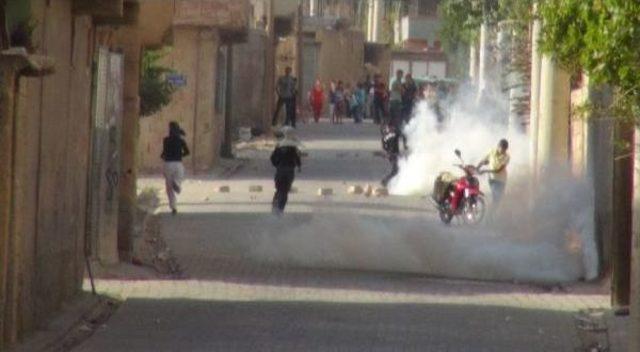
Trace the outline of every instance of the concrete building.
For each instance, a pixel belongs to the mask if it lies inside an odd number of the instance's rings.
[[[222,148],[231,136],[225,128],[228,118],[231,95],[230,82],[232,70],[232,53],[230,49],[233,43],[246,41],[251,10],[249,1],[213,0],[177,0],[169,3],[165,10],[160,10],[149,7],[150,12],[143,13],[143,17],[156,18],[153,11],[161,11],[171,14],[170,23],[166,23],[166,33],[170,33],[171,42],[161,63],[174,70],[180,77],[184,85],[179,87],[168,106],[155,115],[142,119],[140,123],[139,152],[138,166],[145,171],[158,171],[162,165],[159,157],[162,147],[161,142],[167,131],[167,126],[170,121],[178,121],[186,132],[186,139],[192,153],[185,163],[185,167],[192,172],[203,172],[211,169],[222,153]]]
[[[395,24],[394,44],[398,49],[394,50],[392,54],[390,70],[392,74],[398,70],[411,73],[415,77],[427,77],[444,78],[448,76],[448,60],[446,55],[442,50],[439,38],[440,22],[437,12],[438,0],[411,0],[408,5],[408,10],[406,14],[398,18]]]
[[[275,64],[275,48],[276,42],[274,28],[274,6],[275,0],[251,0],[252,16],[250,16],[249,31],[246,42],[233,45],[233,73],[231,99],[232,133],[235,137],[239,131],[243,127],[266,132],[271,125],[271,116],[274,106]]]
[[[303,20],[302,45],[302,74],[301,79],[302,91],[304,98],[311,89],[316,79],[320,79],[328,90],[328,82],[341,80],[348,84],[354,84],[364,79],[366,75],[365,64],[365,33],[359,28],[355,26],[358,7],[356,1],[331,2],[327,1],[311,1],[318,10],[307,12]]]
[[[119,142],[117,122],[122,117],[122,86],[116,82],[108,88],[111,101],[102,105],[111,107],[101,112],[116,124],[97,126],[92,110],[96,106],[92,93],[94,53],[97,23],[113,24],[127,17],[128,8],[122,0],[95,1],[91,2],[67,0],[52,1],[38,0],[10,0],[3,3],[2,28],[7,28],[10,33],[3,33],[2,38],[12,37],[12,43],[2,41],[0,60],[2,99],[0,114],[0,160],[3,165],[0,174],[0,349],[13,345],[30,331],[45,324],[63,304],[79,293],[84,273],[85,246],[93,240],[85,237],[90,224],[92,204],[100,207],[118,200],[118,189],[111,187],[95,189],[90,186],[91,172],[94,163],[103,164],[102,160],[95,160],[91,152],[96,128],[105,128],[110,131],[115,150]],[[116,55],[105,73],[113,78],[122,77],[122,56]],[[31,32],[19,26],[27,23],[36,24]],[[109,171],[118,182],[118,168]],[[96,192],[103,192],[109,197],[97,197]],[[103,163],[117,168],[121,165]]]

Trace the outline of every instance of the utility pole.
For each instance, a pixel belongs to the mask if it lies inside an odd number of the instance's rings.
[[[224,139],[220,153],[223,158],[233,158],[232,145],[233,143],[232,138],[232,131],[233,127],[232,118],[232,112],[231,108],[232,100],[233,78],[232,80],[233,68],[233,44],[226,44],[225,67],[225,84],[224,121]]]
[[[633,228],[632,226],[633,237],[631,249],[632,250],[631,273],[631,285],[630,289],[631,303],[631,312],[629,334],[629,345],[628,352],[633,352],[640,351],[640,147],[638,144],[640,137],[640,128],[636,127],[635,130],[634,143],[632,144],[633,152],[634,169],[633,188]]]
[[[633,194],[633,160],[632,155],[634,139],[634,125],[624,122],[618,122],[615,128],[615,140],[622,142],[624,146],[628,147],[614,154],[614,173],[613,192],[614,200],[613,219],[614,231],[613,242],[611,247],[612,271],[611,283],[612,287],[612,306],[617,309],[627,309],[630,303],[631,255],[632,238]]]

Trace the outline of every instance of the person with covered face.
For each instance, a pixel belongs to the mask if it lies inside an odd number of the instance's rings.
[[[190,154],[189,150],[186,143],[182,137],[186,135],[177,122],[173,121],[169,123],[169,135],[163,139],[163,150],[160,158],[164,161],[164,174],[166,190],[167,195],[172,214],[177,214],[177,200],[176,194],[181,193],[181,184],[184,177],[184,168],[182,163],[182,159]]]
[[[299,173],[301,170],[301,163],[299,143],[295,137],[293,129],[288,126],[284,126],[278,133],[279,140],[270,158],[271,163],[276,169],[276,173],[274,178],[276,191],[275,192],[272,205],[272,210],[274,214],[279,215],[283,214],[288,200],[288,196],[295,178],[295,169],[297,168]]]
[[[383,148],[391,165],[391,172],[382,179],[381,184],[385,187],[387,186],[389,181],[398,174],[399,170],[398,162],[400,154],[400,149],[399,144],[400,134],[394,124],[390,123],[385,126],[383,130],[382,143]]]
[[[510,161],[510,156],[508,152],[509,144],[505,138],[499,141],[497,148],[491,150],[485,158],[478,164],[478,168],[487,165],[489,166],[489,184],[492,191],[493,206],[497,207],[502,199],[506,186],[508,176],[507,167]]]

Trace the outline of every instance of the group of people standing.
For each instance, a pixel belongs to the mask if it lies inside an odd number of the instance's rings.
[[[307,101],[312,117],[317,124],[325,113],[333,124],[342,124],[345,118],[351,118],[356,123],[360,123],[367,118],[371,118],[376,124],[393,126],[399,129],[411,119],[416,101],[422,99],[428,99],[428,87],[416,83],[411,74],[398,70],[394,79],[389,86],[385,83],[382,75],[367,76],[365,80],[354,83],[341,80],[332,80],[326,85],[318,78],[307,95]],[[281,109],[285,106],[286,118],[283,125],[296,128],[298,96],[297,88],[298,82],[296,78],[291,75],[293,69],[286,67],[284,75],[279,78],[276,85],[277,102],[272,122],[273,126],[278,125],[278,119]]]
[[[367,100],[367,92],[366,85],[360,81],[354,85],[341,81],[331,81],[329,85],[329,90],[326,94],[322,84],[318,78],[309,94],[308,102],[313,114],[314,121],[318,123],[324,111],[325,101],[328,101],[328,115],[331,122],[335,124],[342,124],[345,117],[352,118],[355,123],[361,123],[364,119]]]
[[[317,123],[325,111],[325,103],[328,103],[328,116],[332,123],[338,124],[343,123],[344,117],[352,118],[355,123],[360,123],[366,118],[371,117],[376,124],[387,124],[391,123],[398,125],[409,120],[413,112],[414,105],[424,91],[424,87],[420,88],[413,79],[410,73],[405,74],[400,70],[389,88],[383,80],[382,76],[377,74],[371,79],[369,75],[365,80],[354,84],[346,83],[342,80],[330,81],[327,93],[319,78],[315,83],[308,95],[308,102],[313,114],[314,119]]]

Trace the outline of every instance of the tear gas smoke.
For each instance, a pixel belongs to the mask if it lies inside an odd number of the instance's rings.
[[[400,163],[400,173],[390,183],[391,193],[403,196],[430,194],[434,179],[440,171],[455,171],[453,164],[458,162],[454,154],[456,148],[461,150],[466,163],[476,163],[503,138],[509,139],[511,159],[507,192],[501,205],[491,219],[478,226],[442,225],[435,215],[426,211],[424,216],[398,219],[391,214],[385,217],[355,215],[316,211],[309,222],[302,224],[287,223],[286,217],[280,232],[256,233],[249,253],[251,257],[266,261],[317,267],[413,272],[439,276],[476,279],[542,282],[566,282],[584,278],[593,278],[597,273],[597,259],[592,225],[593,203],[590,187],[567,172],[558,172],[536,190],[531,190],[528,174],[528,140],[525,134],[509,129],[493,117],[498,113],[490,110],[491,104],[471,110],[464,102],[476,100],[463,95],[451,106],[449,122],[445,129],[438,126],[436,116],[425,103],[419,103],[415,116],[405,129],[411,151]],[[482,189],[491,197],[486,181],[482,179]],[[434,209],[426,204],[425,209]]]

